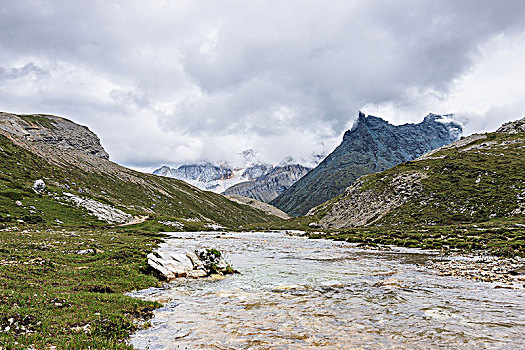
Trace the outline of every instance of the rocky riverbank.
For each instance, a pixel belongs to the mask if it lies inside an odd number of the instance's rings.
[[[424,266],[441,276],[455,276],[483,282],[492,282],[496,283],[496,288],[509,288],[513,289],[517,288],[521,289],[525,288],[525,258],[520,257],[504,258],[492,256],[469,256],[462,255],[438,260],[428,261]]]

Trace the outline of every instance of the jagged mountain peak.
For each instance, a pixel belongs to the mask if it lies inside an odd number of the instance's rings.
[[[399,164],[391,169],[362,177],[345,190],[342,196],[311,210],[309,214],[322,216],[318,224],[324,228],[338,228],[375,225],[447,225],[463,223],[471,223],[522,217],[525,212],[524,190],[523,185],[524,170],[525,118],[502,125],[495,133],[471,135],[436,149],[408,163]]]
[[[441,128],[445,132],[449,132],[452,136],[452,141],[461,135],[463,125],[454,119],[454,114],[440,114],[430,113],[424,117],[423,121],[419,123],[410,123],[399,125],[395,125],[379,117],[371,115],[366,115],[360,111],[358,117],[350,130],[346,131],[343,136],[343,141],[351,139],[357,133],[366,133],[373,129],[375,131],[383,129],[388,130],[400,127],[405,128],[415,126],[422,128],[429,127]]]
[[[256,156],[256,152],[254,149],[250,148],[251,149],[247,149],[241,152],[241,154],[244,160],[248,162],[253,161],[254,161]]]
[[[165,165],[162,166],[154,171],[153,172],[154,175],[167,176],[171,173],[171,169],[169,166]]]
[[[344,138],[348,138],[351,134],[351,133],[356,131],[356,130],[361,128],[365,128],[370,125],[376,124],[389,124],[388,122],[380,118],[370,115],[366,116],[363,112],[359,111],[358,117],[354,123],[351,129],[346,131],[343,137]]]
[[[451,119],[450,115],[429,114],[422,122],[415,124],[394,125],[380,118],[359,112],[359,116],[351,129],[345,132],[341,144],[316,167],[273,201],[272,204],[292,215],[302,215],[307,213],[309,209],[339,195],[361,175],[384,170],[400,163],[412,160],[431,150],[457,140],[462,130],[461,125]]]
[[[293,158],[294,157],[288,156],[279,162],[278,166],[285,166],[287,165],[296,163],[295,159]]]
[[[454,119],[454,114],[440,114],[430,113],[424,118],[423,123],[439,123],[447,125],[452,128],[461,128],[462,130],[463,125],[458,121]]]

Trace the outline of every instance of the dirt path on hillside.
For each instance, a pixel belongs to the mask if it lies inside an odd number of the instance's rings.
[[[135,216],[132,221],[123,224],[115,225],[118,226],[125,226],[137,224],[145,222],[149,217],[150,216]]]

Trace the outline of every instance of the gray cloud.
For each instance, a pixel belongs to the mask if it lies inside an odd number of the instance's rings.
[[[322,148],[331,149],[362,108],[397,123],[420,120],[426,112],[457,112],[470,131],[481,131],[500,123],[524,115],[523,104],[494,97],[482,112],[465,96],[469,94],[468,86],[458,91],[462,79],[473,72],[482,78],[484,73],[480,68],[492,53],[482,49],[498,37],[505,42],[498,50],[509,51],[514,38],[522,38],[525,27],[525,1],[317,1],[309,0],[232,2],[228,1],[14,1],[0,3],[0,106],[5,110],[27,113],[42,112],[59,114],[88,125],[99,134],[114,160],[136,167],[151,167],[164,163],[227,159],[246,148],[255,148],[264,160],[275,162],[289,155],[301,159]]]
[[[16,79],[30,75],[33,75],[40,78],[41,77],[49,74],[46,70],[41,68],[33,63],[29,63],[20,68],[9,68],[7,69],[0,67],[0,80]]]

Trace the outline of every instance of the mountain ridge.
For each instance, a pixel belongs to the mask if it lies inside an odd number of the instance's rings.
[[[293,216],[304,215],[312,208],[326,201],[339,195],[356,179],[365,174],[381,171],[403,162],[411,160],[433,149],[454,141],[458,138],[462,130],[461,124],[451,121],[451,115],[428,114],[421,123],[395,126],[380,118],[373,116],[366,116],[361,112],[351,129],[344,132],[342,143],[316,167],[271,202],[271,204]]]
[[[203,190],[206,190],[227,195],[237,195],[258,200],[264,202],[269,202],[272,200],[308,172],[311,168],[306,167],[299,164],[290,164],[288,160],[275,165],[251,161],[246,164],[238,166],[231,166],[226,163],[219,165],[208,162],[181,165],[175,169],[165,165],[153,171],[153,175],[172,177],[186,182]]]
[[[383,172],[362,176],[341,195],[311,210],[308,215],[320,217],[318,226],[325,229],[331,228],[335,229],[348,227],[392,225],[396,226],[411,225],[435,225],[468,224],[492,220],[525,216],[525,132],[525,118],[512,122],[506,123],[495,132],[483,134],[474,134],[424,154],[413,161],[404,163]]]
[[[298,164],[290,164],[286,165],[273,167],[270,171],[252,180],[238,183],[226,189],[223,193],[228,196],[236,195],[249,198],[255,199],[266,203],[270,202],[305,175],[305,174],[311,169]]]
[[[110,156],[102,146],[97,135],[91,131],[88,127],[77,124],[65,118],[57,116],[45,114],[35,114],[29,115],[0,112],[0,128],[8,135],[12,137],[34,142],[52,145],[65,149],[74,149],[108,160]]]

